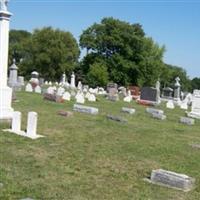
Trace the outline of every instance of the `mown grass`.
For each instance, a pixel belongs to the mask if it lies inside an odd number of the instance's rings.
[[[94,116],[80,113],[76,113],[71,117],[67,118],[57,115],[57,111],[61,110],[72,111],[73,102],[60,104],[43,100],[41,95],[21,92],[17,94],[19,102],[13,104],[15,110],[21,111],[23,116],[23,129],[26,129],[26,120],[28,111],[37,111],[39,116],[38,127],[38,133],[47,136],[34,141],[27,138],[20,137],[10,133],[6,133],[0,130],[0,182],[4,184],[0,191],[0,199],[5,200],[13,200],[28,197],[39,200],[69,200],[92,200],[97,199],[102,200],[106,199],[110,200],[118,199],[126,200],[130,199],[137,200],[200,200],[200,149],[194,149],[188,144],[195,143],[200,143],[200,121],[196,121],[195,126],[188,126],[178,123],[179,117],[184,115],[184,111],[177,108],[174,110],[166,110],[163,105],[161,108],[165,110],[167,117],[167,121],[161,121],[151,118],[145,111],[145,107],[135,104],[137,103],[110,102],[102,98],[97,103],[85,103],[89,105],[99,108],[101,114]],[[160,168],[186,174],[196,178],[196,188],[192,191],[187,193],[149,184],[142,179],[148,177],[153,169]],[[129,120],[126,124],[111,121],[106,119],[106,114],[119,115]],[[137,109],[135,115],[122,114],[120,111],[122,106],[132,107]],[[8,127],[4,124],[0,124],[0,129]]]

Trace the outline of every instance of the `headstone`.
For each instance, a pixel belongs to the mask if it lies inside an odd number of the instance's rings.
[[[194,119],[186,117],[180,117],[180,123],[186,124],[189,125],[194,125],[195,121]]]
[[[72,112],[66,111],[58,111],[58,113],[57,114],[61,116],[68,117],[72,116],[74,114]]]
[[[85,106],[76,104],[74,104],[73,110],[79,112],[86,113],[90,114],[97,115],[99,111],[98,110],[97,108]]]
[[[39,78],[38,80],[39,76],[39,73],[35,71],[34,70],[31,74],[31,78],[29,82],[30,82],[33,88],[35,88],[38,84],[39,86]]]
[[[129,113],[130,114],[134,114],[135,113],[135,109],[128,108],[124,107],[122,107],[122,112]]]
[[[74,72],[72,72],[71,78],[70,87],[73,88],[71,89],[76,88],[75,83],[75,76]]]
[[[192,106],[191,111],[192,112],[188,113],[188,116],[193,118],[200,119],[200,90],[194,90],[193,95],[192,102]]]
[[[90,94],[88,98],[88,101],[91,102],[95,102],[96,100],[96,98],[94,94]]]
[[[8,85],[13,88],[16,87],[20,86],[18,84],[18,67],[16,66],[16,62],[14,58],[13,63],[10,67],[9,70],[10,71]]]
[[[14,133],[20,133],[21,131],[21,112],[13,112],[12,124],[11,128],[12,127],[11,131]]]
[[[126,102],[131,102],[132,100],[132,95],[130,94],[127,95],[129,96],[124,97],[123,101]]]
[[[85,99],[83,93],[77,93],[76,98],[75,96],[76,102],[77,103],[84,104],[85,103]]]
[[[162,98],[167,99],[172,99],[173,97],[172,98],[173,94],[173,89],[169,87],[164,87],[166,88],[163,88],[162,94]]]
[[[140,92],[140,88],[137,86],[130,86],[129,85],[128,90],[130,90],[131,94],[134,98],[138,98],[139,97],[141,93]]]
[[[27,129],[26,136],[32,139],[36,139],[42,137],[44,136],[42,136],[37,134],[37,128],[38,114],[35,112],[29,112],[28,115],[27,125]]]
[[[118,88],[120,96],[124,97],[123,98],[127,96],[127,89],[124,87],[120,87]],[[128,96],[129,96],[129,95],[128,94]]]
[[[159,103],[158,100],[158,92],[156,88],[148,87],[144,87],[141,89],[141,93],[140,100],[145,101],[147,101],[155,103]]]
[[[41,94],[42,91],[40,86],[38,84],[35,88],[35,93]]]
[[[146,112],[152,114],[154,113],[163,115],[164,113],[164,111],[162,110],[157,109],[148,107],[147,109],[146,107]]]
[[[44,78],[39,78],[39,85],[42,86],[44,85]]]
[[[24,86],[25,85],[24,81],[24,77],[22,76],[18,76],[18,83],[20,86]]]
[[[81,91],[83,90],[83,86],[80,80],[78,83],[77,89]]]
[[[184,110],[187,110],[188,108],[188,102],[186,101],[182,101],[180,105],[180,108]]]
[[[175,108],[173,100],[169,100],[166,104],[166,108],[173,109]]]
[[[63,95],[65,91],[66,90],[62,87],[59,87],[57,91],[57,95],[59,96],[63,96]]]
[[[31,84],[29,83],[28,83],[25,88],[25,91],[28,92],[33,92],[33,89]]]
[[[119,116],[107,115],[107,119],[108,119],[119,122],[126,123],[127,121],[127,120]]]
[[[195,179],[183,174],[179,174],[174,172],[168,171],[161,169],[157,169],[159,170],[152,170],[151,177],[151,181],[152,183],[160,185],[177,189],[185,191],[189,191],[194,188],[195,180]]]
[[[156,83],[156,87],[157,93],[156,102],[160,103],[161,102],[160,93],[160,82],[159,79]]]
[[[180,78],[178,77],[176,77],[175,82],[176,80],[174,87],[175,87],[174,92],[174,100],[179,101],[180,101],[180,95],[181,93],[180,88],[181,86],[179,82],[180,82]]]
[[[200,144],[190,144],[191,147],[194,148],[200,149]]]
[[[62,98],[67,101],[70,101],[71,99],[71,94],[70,93],[66,91],[63,95]]]
[[[152,113],[152,117],[160,120],[165,120],[166,119],[166,115],[162,114],[154,113]]]
[[[47,93],[50,94],[55,94],[55,89],[52,87],[48,87],[47,89]]]

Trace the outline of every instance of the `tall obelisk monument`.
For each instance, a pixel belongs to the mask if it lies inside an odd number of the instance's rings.
[[[12,117],[13,110],[11,106],[12,100],[12,89],[7,86],[7,79],[8,61],[8,56],[9,36],[9,27],[10,19],[12,15],[7,9],[8,4],[8,0],[0,0],[0,120],[9,119],[13,118]]]

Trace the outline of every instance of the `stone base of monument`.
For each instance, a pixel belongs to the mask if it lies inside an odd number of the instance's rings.
[[[11,120],[12,118],[13,111],[14,111],[12,107],[11,108],[12,96],[12,89],[8,87],[3,87],[5,88],[0,88],[0,120]]]
[[[192,118],[199,119],[200,119],[200,113],[194,112],[191,112],[187,113],[187,116]]]
[[[38,134],[32,135],[27,134],[25,131],[17,131],[15,132],[11,129],[5,129],[2,131],[16,134],[20,136],[27,137],[34,140],[35,139],[41,138],[44,137],[46,137]]]
[[[146,179],[144,180],[154,184],[171,188],[184,191],[185,192],[187,192],[193,189],[194,189],[195,185],[195,179],[183,174],[179,174],[174,172],[168,171],[162,169],[158,169],[156,170],[152,170],[151,176],[150,179]]]

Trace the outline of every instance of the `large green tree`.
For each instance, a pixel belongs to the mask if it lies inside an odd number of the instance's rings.
[[[21,69],[24,75],[29,75],[34,70],[38,71],[41,75],[43,77],[48,80],[58,80],[63,72],[68,74],[72,72],[77,65],[80,52],[78,45],[75,39],[71,33],[49,27],[44,28],[35,30],[32,35],[29,41],[24,48],[26,54],[21,65]]]
[[[18,65],[19,64],[21,60],[22,61],[24,57],[26,57],[27,52],[25,51],[25,47],[30,39],[32,34],[31,33],[24,30],[11,30],[9,33],[9,64],[11,64],[13,59],[15,59]]]
[[[104,79],[106,75],[101,79],[113,81],[121,85],[126,85],[130,84],[139,85],[150,85],[154,84],[161,74],[162,69],[163,65],[162,59],[164,51],[164,47],[161,47],[157,44],[150,38],[146,36],[140,24],[130,24],[126,22],[111,18],[104,18],[98,25],[97,22],[83,32],[80,38],[80,45],[82,49],[86,49],[87,54],[84,58],[81,63],[81,67],[84,74],[87,74],[87,79],[90,83],[91,78],[89,77],[94,75],[90,70],[94,71],[94,66],[98,67],[98,72],[101,66],[104,74],[108,74],[108,78]],[[102,80],[99,79],[99,85]]]
[[[193,91],[194,90],[196,89],[200,90],[200,78],[194,77],[196,78],[193,78],[191,82],[192,86]]]

